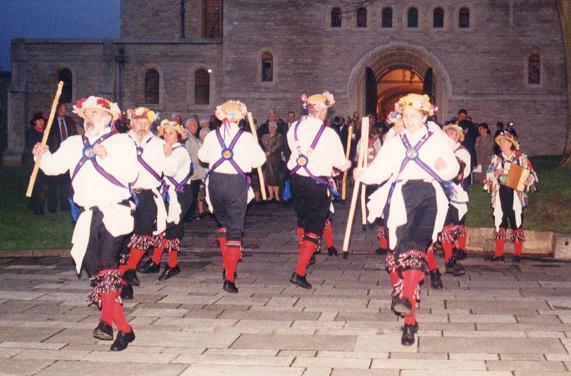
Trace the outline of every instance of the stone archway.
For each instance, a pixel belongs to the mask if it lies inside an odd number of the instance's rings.
[[[379,77],[384,73],[396,67],[409,67],[416,72],[426,72],[432,67],[433,76],[434,100],[439,109],[437,118],[442,121],[449,117],[448,104],[452,89],[450,78],[444,66],[438,58],[424,47],[406,43],[391,43],[373,49],[361,57],[351,71],[347,87],[347,92],[349,100],[349,109],[351,113],[356,111],[364,115],[366,104],[366,96],[365,89],[367,68],[370,68]]]

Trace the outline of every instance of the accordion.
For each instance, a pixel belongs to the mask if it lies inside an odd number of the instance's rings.
[[[504,185],[517,191],[523,192],[526,187],[525,183],[530,174],[530,170],[526,169],[521,166],[512,163],[507,170],[507,175],[502,176],[500,179],[500,184]]]

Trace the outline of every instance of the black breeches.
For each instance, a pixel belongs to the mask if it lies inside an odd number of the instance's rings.
[[[516,216],[515,212],[513,208],[514,197],[515,191],[507,186],[500,185],[499,192],[501,206],[503,215],[500,227],[505,228],[510,228],[514,230],[518,229],[516,222]],[[522,218],[522,223],[520,227],[522,227],[523,223],[523,216]]]
[[[432,241],[432,236],[434,229],[437,212],[436,192],[432,184],[424,181],[415,181],[414,180],[406,182],[402,187],[402,191],[407,218],[407,222],[396,229],[396,233],[397,241],[395,249],[395,258],[399,260],[399,253],[411,250],[425,251]]]
[[[241,241],[243,233],[244,227],[247,204],[247,185],[245,180],[241,175],[223,174],[214,172],[210,174],[208,185],[209,194],[215,217],[222,227],[226,229],[226,237],[228,241]]]
[[[90,277],[96,274],[101,270],[108,269],[116,269],[119,264],[119,253],[127,235],[115,237],[112,236],[106,228],[103,222],[103,213],[98,209],[94,207],[90,230],[90,235],[87,250],[83,262],[83,266]]]
[[[150,190],[143,190],[137,194],[138,203],[134,215],[135,220],[134,223],[134,229],[133,233],[139,235],[152,235],[157,228],[157,207],[154,198],[154,193]]]
[[[167,223],[165,234],[165,238],[170,239],[176,239],[174,238],[182,239],[184,232],[184,219],[191,207],[193,202],[193,190],[191,185],[185,185],[184,192],[176,192],[178,201],[181,207],[181,211],[180,218],[178,224],[171,223]]]
[[[328,186],[317,183],[311,178],[294,174],[291,178],[291,185],[293,198],[294,208],[297,216],[298,226],[303,227],[306,233],[312,233],[321,236],[326,221],[329,215],[330,198],[328,196]]]

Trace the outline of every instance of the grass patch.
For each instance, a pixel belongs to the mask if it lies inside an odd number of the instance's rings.
[[[529,230],[544,231],[552,231],[562,233],[571,233],[571,168],[557,168],[557,163],[561,160],[561,156],[546,156],[542,157],[532,157],[531,160],[538,174],[539,180],[538,192],[529,193],[529,206],[524,209],[524,228]],[[470,199],[467,217],[467,225],[471,227],[493,227],[492,207],[490,203],[491,195],[484,191],[479,183],[472,186],[469,193]]]
[[[30,200],[25,195],[29,177],[23,168],[1,167],[0,171],[0,248],[13,250],[22,249],[66,249],[71,247],[71,237],[73,229],[70,218],[69,213],[58,212],[53,214],[48,212],[42,216],[34,215],[30,206]]]

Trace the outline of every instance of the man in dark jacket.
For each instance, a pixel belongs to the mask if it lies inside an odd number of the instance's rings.
[[[458,112],[458,116],[457,120],[458,124],[463,130],[465,138],[462,144],[469,151],[471,158],[472,166],[476,166],[477,162],[475,146],[476,139],[478,136],[478,131],[476,126],[468,115],[467,109],[460,109]],[[471,183],[471,175],[466,177],[464,181],[467,188]]]

